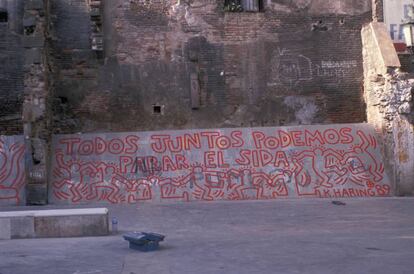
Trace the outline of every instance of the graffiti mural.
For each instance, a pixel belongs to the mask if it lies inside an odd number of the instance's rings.
[[[25,180],[24,157],[24,141],[23,136],[0,136],[0,205],[18,205],[24,203],[24,184]]]
[[[51,173],[50,200],[57,203],[85,203],[89,202],[134,203],[145,201],[208,201],[221,200],[276,199],[287,197],[324,197],[328,198],[386,196],[391,195],[390,181],[386,175],[375,133],[371,127],[365,124],[313,126],[271,128],[259,128],[192,130],[126,133],[63,135],[54,136],[53,145],[54,156]]]
[[[293,52],[286,49],[277,49],[272,54],[272,58],[270,62],[270,70],[271,74],[270,81],[266,84],[269,86],[283,86],[291,88],[299,86],[299,84],[316,79],[340,82],[347,77],[353,75],[358,67],[358,62],[355,60],[322,60],[314,61],[302,54]]]

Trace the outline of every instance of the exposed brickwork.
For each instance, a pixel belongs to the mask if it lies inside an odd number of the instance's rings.
[[[14,135],[21,134],[23,130],[21,119],[21,115],[23,98],[23,81],[24,77],[23,66],[24,59],[23,48],[23,42],[21,37],[22,31],[22,24],[23,0],[17,0],[15,1],[4,1],[0,3],[0,7],[8,12],[8,22],[0,22],[0,107],[0,135]]]
[[[293,125],[299,124],[361,122],[365,120],[364,104],[362,98],[362,66],[360,30],[362,25],[372,20],[370,1],[345,5],[340,1],[290,1],[274,0],[267,3],[263,12],[223,12],[223,1],[191,1],[189,5],[184,2],[170,1],[106,1],[103,9],[105,53],[103,61],[91,50],[90,8],[85,0],[70,1],[56,0],[52,6],[55,63],[56,67],[55,132],[117,131],[180,128]],[[191,75],[197,75],[195,84],[199,93],[191,95]],[[163,106],[163,115],[153,115],[153,104]],[[192,109],[192,96],[197,96],[200,106]]]

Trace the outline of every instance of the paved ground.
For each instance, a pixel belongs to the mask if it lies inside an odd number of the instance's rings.
[[[168,236],[159,251],[146,253],[130,250],[120,234],[107,237],[53,239],[39,239],[0,241],[0,274],[9,274],[37,273],[46,274],[113,274],[214,273],[316,273],[320,274],[325,273],[414,273],[414,198],[387,198],[385,199],[345,200],[346,206],[333,205],[330,200],[296,200],[162,204],[147,204],[136,206],[122,206],[110,207],[111,214],[119,219],[119,229],[125,231],[137,230],[159,232]],[[11,208],[0,208],[3,211]]]

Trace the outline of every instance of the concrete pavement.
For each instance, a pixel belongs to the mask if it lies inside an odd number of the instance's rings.
[[[148,203],[132,206],[118,206],[110,207],[110,214],[119,220],[119,234],[106,237],[12,240],[0,241],[0,274],[40,273],[45,274],[104,274],[221,273],[361,273],[414,273],[414,198],[375,198],[373,199],[351,199],[343,200],[347,205],[334,205],[327,199],[225,202],[207,203],[203,202],[166,204],[154,204]],[[165,241],[161,243],[162,248],[157,252],[143,253],[128,249],[128,243],[121,238],[122,231],[135,231],[133,230],[158,232],[166,235]],[[2,207],[1,211],[12,210],[16,208]],[[48,210],[54,206],[41,207]]]

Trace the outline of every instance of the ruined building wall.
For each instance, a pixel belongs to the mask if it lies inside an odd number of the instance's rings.
[[[365,87],[365,99],[367,103],[367,117],[368,123],[372,124],[380,135],[384,144],[383,151],[386,160],[386,165],[394,183],[395,194],[400,195],[414,195],[414,186],[413,182],[414,174],[414,117],[413,100],[414,80],[413,76],[401,71],[401,65],[392,42],[387,32],[385,24],[381,23],[372,23],[362,28],[364,65]]]
[[[371,89],[367,90],[369,94],[368,110],[369,120],[372,124],[376,123],[377,128],[381,129],[382,136],[385,142],[386,154],[389,163],[392,168],[393,181],[395,182],[395,191],[397,195],[414,195],[414,186],[413,182],[414,174],[414,111],[412,107],[414,84],[414,78],[406,73],[392,72],[390,74],[382,75],[378,75],[370,79],[371,85]]]
[[[47,127],[50,125],[47,113],[48,89],[46,72],[47,64],[47,55],[45,51],[46,27],[47,1],[41,0],[20,1],[8,0],[0,0],[0,97],[0,173],[3,174],[0,179],[0,204],[22,204],[29,203],[44,204],[47,200],[47,145],[51,130]],[[18,134],[20,136],[2,136]]]
[[[159,1],[124,0],[104,1],[100,15],[103,19],[103,52],[92,51],[93,18],[95,11],[86,0],[53,0],[51,8],[53,21],[52,30],[52,45],[54,61],[54,114],[55,133],[146,130],[190,128],[267,126],[329,123],[363,122],[365,118],[365,108],[362,96],[362,46],[359,32],[363,24],[371,21],[371,0],[357,1],[343,0],[325,1],[295,0],[263,0],[264,9],[260,12],[224,12],[224,1]]]
[[[24,42],[21,36],[23,32],[22,18],[23,18],[23,0],[0,0],[0,51],[0,135],[12,135],[21,134],[23,130],[21,119],[23,96],[24,82],[23,61],[24,63],[23,46]]]

